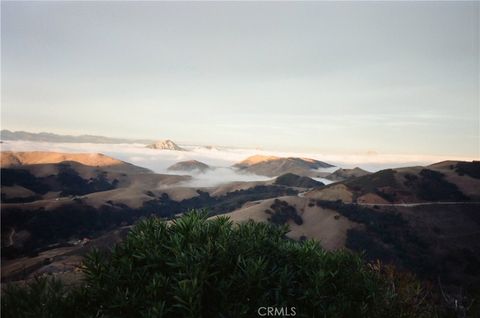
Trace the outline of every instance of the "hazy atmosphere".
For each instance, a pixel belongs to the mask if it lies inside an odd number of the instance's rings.
[[[479,3],[420,2],[386,3],[308,2],[257,3],[67,2],[2,2],[2,127],[7,129],[77,134],[96,134],[117,137],[147,138],[170,138],[181,143],[210,144],[288,151],[358,154],[369,153],[444,156],[475,159],[479,157]]]
[[[480,317],[480,2],[412,1],[94,1],[1,1],[1,24],[0,235],[1,317],[119,317],[272,317],[439,318]]]

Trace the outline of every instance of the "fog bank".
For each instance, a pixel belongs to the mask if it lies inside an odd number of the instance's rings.
[[[176,174],[190,174],[195,178],[191,183],[200,186],[205,186],[234,181],[264,181],[272,178],[239,173],[229,167],[255,154],[283,157],[302,157],[315,159],[335,165],[334,168],[322,169],[328,172],[332,172],[339,168],[348,168],[359,167],[372,172],[387,168],[392,168],[406,166],[427,165],[448,159],[467,160],[472,160],[472,158],[454,158],[438,156],[426,156],[383,154],[372,153],[368,154],[348,155],[309,153],[281,152],[250,149],[219,147],[207,147],[187,145],[180,145],[189,151],[177,151],[150,149],[141,144],[102,144],[80,143],[54,143],[23,141],[4,141],[1,145],[1,151],[43,151],[66,152],[101,153],[151,170],[157,173]],[[184,160],[197,160],[217,169],[210,170],[205,173],[187,173],[168,171],[167,168],[173,164]]]

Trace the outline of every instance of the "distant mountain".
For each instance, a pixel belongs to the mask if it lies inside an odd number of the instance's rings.
[[[232,166],[240,171],[272,177],[278,176],[287,173],[291,173],[303,176],[315,176],[315,170],[321,168],[329,168],[334,166],[324,162],[308,158],[300,158],[290,157],[286,158],[282,157],[254,155]]]
[[[39,133],[35,133],[20,131],[1,130],[0,134],[2,140],[9,140],[14,141],[18,140],[31,141],[44,142],[67,143],[101,143],[110,144],[129,143],[133,143],[148,144],[154,142],[153,140],[143,139],[136,139],[114,138],[101,136],[89,135],[81,135],[77,136],[67,135],[62,135],[51,133],[43,132]]]
[[[174,164],[167,168],[167,170],[174,171],[192,171],[197,170],[201,172],[203,172],[211,168],[206,164],[196,160],[187,160],[189,161],[184,161],[178,162]]]
[[[163,150],[164,150],[185,151],[187,151],[186,150],[180,147],[172,141],[167,139],[168,140],[161,140],[154,143],[150,144],[146,146],[147,148]]]
[[[286,173],[276,178],[275,182],[273,183],[276,185],[282,185],[292,187],[308,188],[312,188],[321,187],[325,185],[324,183],[320,182],[308,177],[302,176],[297,175],[292,173]]]
[[[341,168],[332,173],[325,177],[327,179],[334,181],[342,181],[354,178],[359,177],[370,174],[371,173],[358,167],[356,167],[352,169],[345,169]]]

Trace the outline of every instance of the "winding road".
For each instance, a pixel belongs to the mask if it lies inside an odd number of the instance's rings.
[[[435,202],[424,202],[402,203],[357,203],[359,202],[349,204],[353,204],[365,206],[381,206],[404,207],[415,207],[419,206],[436,205],[480,205],[480,201],[470,201],[448,202],[444,202],[439,201]],[[298,193],[298,197],[304,197],[305,193],[306,193],[309,191],[305,192]]]
[[[424,206],[429,205],[480,205],[480,202],[475,201],[475,202],[462,201],[460,202],[428,202],[406,203],[381,203],[383,204],[377,203],[378,204],[372,203],[352,203],[354,204],[368,206],[387,206],[408,207]]]

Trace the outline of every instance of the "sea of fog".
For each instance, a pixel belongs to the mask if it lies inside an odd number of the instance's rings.
[[[352,168],[358,166],[372,172],[386,168],[406,166],[424,165],[448,159],[440,157],[424,157],[408,155],[381,155],[375,154],[345,155],[285,152],[223,147],[209,147],[186,145],[179,145],[189,151],[178,151],[162,150],[146,148],[144,144],[104,144],[82,143],[57,143],[22,141],[2,141],[1,150],[22,151],[43,151],[89,153],[101,153],[151,170],[157,173],[173,173],[166,168],[177,162],[188,160],[197,160],[216,168],[205,173],[193,175],[194,179],[192,183],[196,186],[207,186],[234,181],[263,181],[271,178],[249,174],[238,173],[229,167],[253,155],[271,155],[281,157],[302,157],[315,159],[329,163],[337,167],[325,169],[318,171],[332,172],[339,168]],[[316,178],[318,180],[329,184],[329,180]]]

